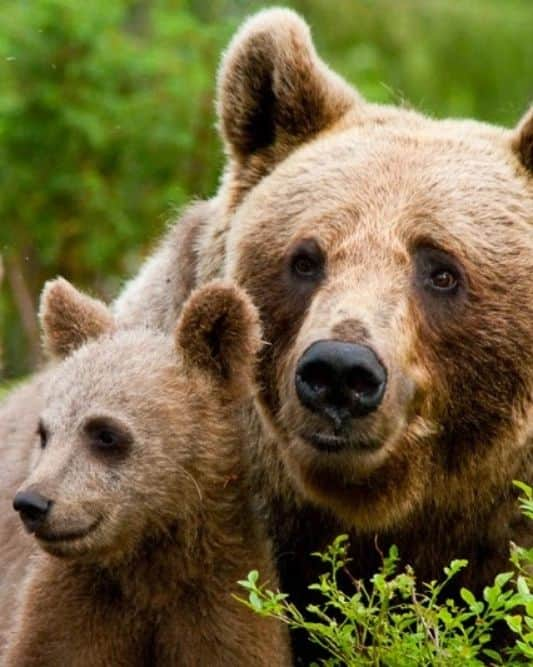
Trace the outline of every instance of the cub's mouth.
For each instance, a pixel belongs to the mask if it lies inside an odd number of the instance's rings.
[[[100,517],[86,527],[74,530],[56,531],[44,526],[35,531],[35,537],[45,549],[47,545],[57,545],[81,541],[93,533],[97,529],[103,519]]]

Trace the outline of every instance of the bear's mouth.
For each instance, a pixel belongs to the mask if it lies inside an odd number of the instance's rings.
[[[349,450],[360,453],[371,452],[375,451],[380,448],[382,443],[374,439],[364,438],[355,438],[350,435],[339,434],[314,431],[300,434],[301,439],[318,451],[326,453],[334,453]]]
[[[56,532],[44,529],[35,532],[35,537],[44,544],[54,544],[68,542],[72,542],[83,539],[96,530],[101,521],[101,517],[92,522],[88,527],[81,529],[69,531]]]
[[[303,438],[315,448],[322,452],[337,452],[348,448],[349,444],[348,440],[344,437],[330,434],[317,433],[313,433],[308,436]]]

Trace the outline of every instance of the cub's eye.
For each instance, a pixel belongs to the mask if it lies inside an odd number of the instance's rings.
[[[126,426],[111,418],[99,417],[87,420],[84,426],[84,430],[88,438],[90,447],[95,451],[111,455],[123,454],[128,450],[133,438]]]
[[[313,277],[318,269],[317,264],[314,260],[309,257],[302,255],[294,259],[292,265],[294,272],[303,277]]]
[[[324,268],[324,259],[322,251],[314,239],[305,239],[297,245],[292,254],[290,260],[290,267],[292,275],[297,278],[305,280],[317,280],[322,277]]]
[[[42,450],[46,447],[48,439],[48,433],[42,422],[39,422],[37,430],[37,434],[39,438],[40,442],[40,446]]]
[[[450,292],[456,289],[458,285],[458,280],[456,276],[452,271],[445,269],[438,269],[431,274],[428,281],[429,285],[434,289],[443,292]]]
[[[116,446],[119,442],[119,438],[118,434],[108,429],[102,429],[98,430],[92,434],[93,442],[104,448]]]

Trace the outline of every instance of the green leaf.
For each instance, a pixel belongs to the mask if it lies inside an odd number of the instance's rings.
[[[249,595],[249,601],[252,607],[255,611],[261,611],[263,608],[263,602],[256,593],[255,591],[251,591]]]
[[[515,573],[511,572],[505,572],[498,574],[495,578],[495,585],[500,588],[502,588],[511,580]]]
[[[520,634],[522,626],[522,617],[519,615],[506,615],[505,620],[509,628],[515,633]]]
[[[502,658],[500,654],[496,651],[492,649],[483,649],[483,654],[485,655],[497,664],[502,664]]]
[[[463,587],[460,591],[460,595],[463,600],[471,607],[476,604],[476,599],[472,592],[467,589]]]
[[[517,647],[521,650],[522,654],[527,657],[533,659],[533,647],[528,645],[523,642],[519,640],[516,643]]]
[[[517,588],[520,593],[525,596],[529,596],[530,595],[530,591],[527,583],[525,579],[521,574],[517,578]]]

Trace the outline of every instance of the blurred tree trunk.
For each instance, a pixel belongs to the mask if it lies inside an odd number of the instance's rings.
[[[31,291],[27,283],[19,256],[15,254],[11,254],[5,257],[5,272],[7,283],[11,291],[14,304],[18,312],[25,336],[27,340],[28,360],[28,366],[35,368],[38,364],[41,358],[40,345],[40,333],[36,315],[36,305],[33,301]]]

